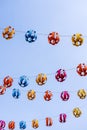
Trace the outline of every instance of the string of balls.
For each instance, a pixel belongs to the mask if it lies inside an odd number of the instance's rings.
[[[48,35],[48,43],[52,45],[56,45],[57,44],[60,42],[60,36],[62,37],[71,37],[70,35],[58,35],[60,34],[57,32],[52,32],[48,34],[43,34],[46,35]],[[35,42],[37,39],[37,34],[35,30],[29,29],[31,30],[26,31],[28,32],[22,31],[16,31],[16,32],[25,33],[25,40],[30,43]],[[9,26],[5,28],[4,29],[2,33],[3,38],[6,38],[4,39],[9,40],[13,38],[15,34],[15,30],[13,27]],[[83,35],[81,33],[77,33],[72,35],[71,41],[72,39],[72,43],[74,46],[78,46],[77,47],[82,45],[84,41]],[[43,35],[42,33],[38,33],[38,35]],[[1,27],[0,29],[2,29]],[[87,37],[86,35],[85,37]]]

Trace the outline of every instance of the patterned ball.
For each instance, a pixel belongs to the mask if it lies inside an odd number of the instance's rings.
[[[49,34],[48,37],[48,42],[52,45],[53,45],[57,44],[60,40],[59,34],[57,32],[53,32]]]
[[[5,121],[1,120],[0,121],[0,130],[4,130],[4,129],[6,125]]]
[[[11,39],[11,37],[12,39],[15,33],[14,27],[13,29],[11,26],[7,26],[9,27],[6,27],[2,33],[3,38],[5,38],[7,40]]]
[[[70,96],[68,92],[67,91],[63,91],[60,96],[63,101],[67,101],[68,100]]]
[[[3,95],[6,91],[6,87],[2,86],[0,86],[0,95]]]
[[[62,82],[66,79],[67,75],[65,71],[66,70],[60,69],[56,72],[55,77],[58,82]]]
[[[19,80],[18,84],[22,87],[24,87],[28,86],[29,82],[29,80],[27,76],[24,75],[20,77]]]
[[[87,64],[86,66],[83,62],[83,64],[81,63],[77,66],[76,70],[77,72],[80,76],[86,76],[87,74]]]
[[[80,99],[84,99],[87,95],[85,90],[84,89],[80,89],[77,93],[77,95],[78,95]]]
[[[8,76],[6,76],[3,81],[3,85],[7,88],[11,87],[13,82],[13,81],[12,77]]]
[[[27,98],[30,100],[32,100],[36,98],[36,92],[33,90],[29,90],[27,94]]]
[[[19,98],[21,94],[19,89],[15,89],[15,87],[12,92],[12,96],[16,99],[18,99]]]
[[[78,33],[77,33],[73,35],[72,38],[72,42],[74,46],[81,46],[82,45],[84,40],[82,36],[82,34]]]
[[[32,120],[32,127],[36,129],[37,128],[39,127],[39,123],[37,119],[33,119],[35,120]]]
[[[39,76],[36,77],[36,83],[39,85],[44,85],[46,83],[47,79],[47,78],[46,74],[41,73],[37,75]]]
[[[66,122],[67,115],[63,113],[62,112],[59,116],[59,122],[64,123]]]
[[[25,40],[29,42],[29,43],[34,42],[37,40],[37,36],[36,31],[32,30],[30,30],[26,32],[25,36]]]
[[[48,117],[45,118],[46,122],[46,126],[52,126],[53,125],[53,121],[52,118]]]
[[[19,128],[23,130],[24,129],[26,129],[26,122],[24,121],[20,121],[19,124]]]
[[[82,113],[80,109],[78,107],[73,109],[73,114],[76,118],[80,117]]]
[[[15,128],[15,122],[14,121],[10,121],[8,124],[8,126],[9,130],[14,130]]]
[[[45,90],[44,98],[46,101],[50,101],[51,100],[53,95],[51,91],[47,90],[46,92]]]

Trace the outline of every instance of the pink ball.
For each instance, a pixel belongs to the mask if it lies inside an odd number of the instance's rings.
[[[59,122],[64,123],[66,122],[67,115],[63,113],[62,112],[59,116]]]
[[[6,124],[5,121],[1,120],[0,121],[0,130],[4,128],[5,128]]]
[[[70,96],[68,92],[67,91],[63,91],[60,96],[63,101],[67,101],[68,100]]]
[[[66,70],[60,69],[56,72],[55,76],[56,80],[60,82],[62,82],[66,79],[67,75],[65,71]]]

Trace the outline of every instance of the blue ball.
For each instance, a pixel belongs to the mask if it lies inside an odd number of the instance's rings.
[[[14,88],[12,92],[12,96],[16,99],[18,99],[20,96],[20,91],[21,90],[17,89]]]
[[[22,129],[26,129],[26,122],[24,121],[20,121],[19,124],[19,128]]]
[[[35,42],[37,40],[37,36],[36,31],[32,30],[28,30],[25,35],[25,40],[29,42],[30,43]]]
[[[27,76],[24,75],[20,77],[19,80],[18,84],[22,87],[24,87],[28,86],[29,82],[29,80]]]

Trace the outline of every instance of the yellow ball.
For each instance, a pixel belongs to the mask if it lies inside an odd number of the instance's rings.
[[[73,109],[73,114],[76,118],[80,117],[82,113],[80,109],[78,107]]]
[[[83,40],[82,34],[78,33],[74,34],[72,37],[72,41],[73,45],[77,46],[81,46],[83,44],[84,38]]]
[[[39,127],[39,123],[37,119],[33,119],[35,120],[32,120],[32,127],[36,129],[37,128]]]
[[[47,79],[47,78],[46,74],[41,73],[37,75],[39,76],[36,77],[36,83],[39,85],[44,85],[46,83]]]
[[[36,92],[33,90],[29,90],[27,94],[27,98],[30,100],[32,100],[36,98]]]
[[[77,93],[77,95],[78,95],[80,99],[84,99],[86,96],[86,91],[84,89],[80,89]]]

